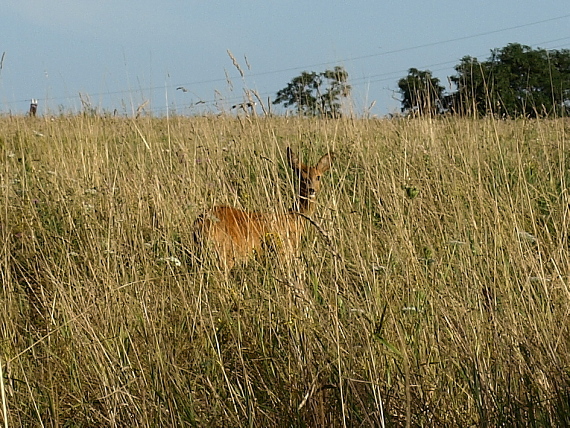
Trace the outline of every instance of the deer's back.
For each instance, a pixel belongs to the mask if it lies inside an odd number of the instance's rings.
[[[281,252],[288,252],[295,251],[298,245],[303,225],[303,218],[292,212],[281,213],[249,212],[226,206],[217,206],[210,209],[199,217],[194,224],[194,232],[196,241],[200,244],[210,243],[228,268],[233,266],[234,262],[246,259],[255,252],[264,252],[267,246],[273,246]]]

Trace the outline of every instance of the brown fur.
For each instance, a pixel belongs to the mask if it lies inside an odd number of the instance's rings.
[[[333,157],[333,153],[324,155],[314,167],[309,167],[300,162],[291,149],[287,147],[287,155],[289,164],[299,178],[299,189],[298,198],[294,206],[288,212],[282,213],[249,212],[226,206],[215,206],[199,217],[194,224],[194,236],[197,243],[201,246],[207,242],[211,243],[219,257],[224,269],[230,270],[236,262],[245,261],[255,253],[263,253],[268,246],[273,246],[281,253],[292,253],[297,250],[305,224],[305,220],[301,214],[307,216],[313,212],[315,203],[314,199],[320,188],[320,177],[330,168]]]

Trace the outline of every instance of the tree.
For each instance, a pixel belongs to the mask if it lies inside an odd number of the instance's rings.
[[[327,70],[320,73],[303,71],[300,75],[296,77],[284,88],[278,91],[276,98],[273,105],[283,104],[285,108],[294,106],[298,115],[327,117],[336,118],[341,117],[341,99],[350,96],[351,86],[347,84],[348,78],[348,74],[343,67],[337,66],[332,70]]]
[[[478,62],[476,58],[464,57],[455,68],[457,75],[450,78],[456,84],[458,95],[456,99],[460,106],[461,112],[476,112],[481,115],[490,114],[515,117],[523,115],[529,117],[537,117],[553,114],[567,113],[570,106],[570,50],[550,51],[513,43],[503,48],[492,50],[490,58],[483,62]]]
[[[487,63],[481,63],[475,58],[466,55],[455,68],[457,75],[449,78],[457,86],[458,90],[446,97],[444,107],[452,112],[460,114],[472,114],[476,112],[483,115],[494,105],[496,100],[488,96],[488,89],[486,77],[489,73],[489,68]]]
[[[402,106],[401,108],[402,112],[415,112],[421,115],[426,114],[434,114],[441,113],[443,108],[442,100],[445,88],[441,86],[438,78],[433,77],[429,70],[422,71],[415,68],[410,68],[407,76],[399,80],[398,85],[402,98],[401,102]]]

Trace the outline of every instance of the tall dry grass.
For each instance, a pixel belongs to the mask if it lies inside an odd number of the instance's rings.
[[[105,119],[81,116],[49,119],[0,118],[1,189],[0,317],[3,417],[10,426],[545,426],[570,424],[570,373],[568,219],[569,162],[567,151],[568,120],[506,121],[454,119],[428,120],[335,120],[236,118]],[[255,258],[226,276],[192,249],[191,223],[206,206],[225,203],[248,209],[269,211],[292,204],[294,183],[284,158],[286,145],[294,146],[309,163],[330,149],[338,155],[318,197],[319,206],[296,258],[281,266],[272,256]]]

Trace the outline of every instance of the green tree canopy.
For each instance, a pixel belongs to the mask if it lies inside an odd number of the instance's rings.
[[[350,96],[351,86],[347,84],[348,78],[348,74],[343,67],[337,66],[332,70],[327,70],[320,73],[303,71],[300,75],[296,77],[284,88],[279,91],[273,104],[283,104],[285,108],[294,106],[298,115],[330,117],[334,118],[341,117],[341,99]]]
[[[480,62],[475,58],[465,56],[455,68],[457,74],[450,79],[457,85],[457,93],[449,97],[459,112],[466,113],[477,113],[481,115],[493,114],[501,116],[520,116],[537,117],[568,112],[570,100],[570,50],[550,51],[543,49],[533,49],[528,46],[512,43],[503,48],[492,50],[488,61]]]
[[[407,76],[399,80],[398,84],[402,98],[402,112],[418,112],[418,114],[451,112],[461,114],[495,115],[501,117],[541,117],[549,115],[570,114],[570,50],[554,50],[536,49],[516,43],[492,50],[491,55],[485,62],[466,55],[455,68],[456,74],[449,79],[458,87],[455,92],[445,93],[437,78],[434,78],[429,70],[425,71],[411,68]]]
[[[401,102],[402,106],[401,108],[402,112],[416,112],[421,115],[428,114],[440,113],[442,109],[442,101],[445,88],[440,83],[439,79],[432,76],[430,70],[419,70],[415,68],[410,68],[407,76],[399,80],[398,84],[402,98]]]

